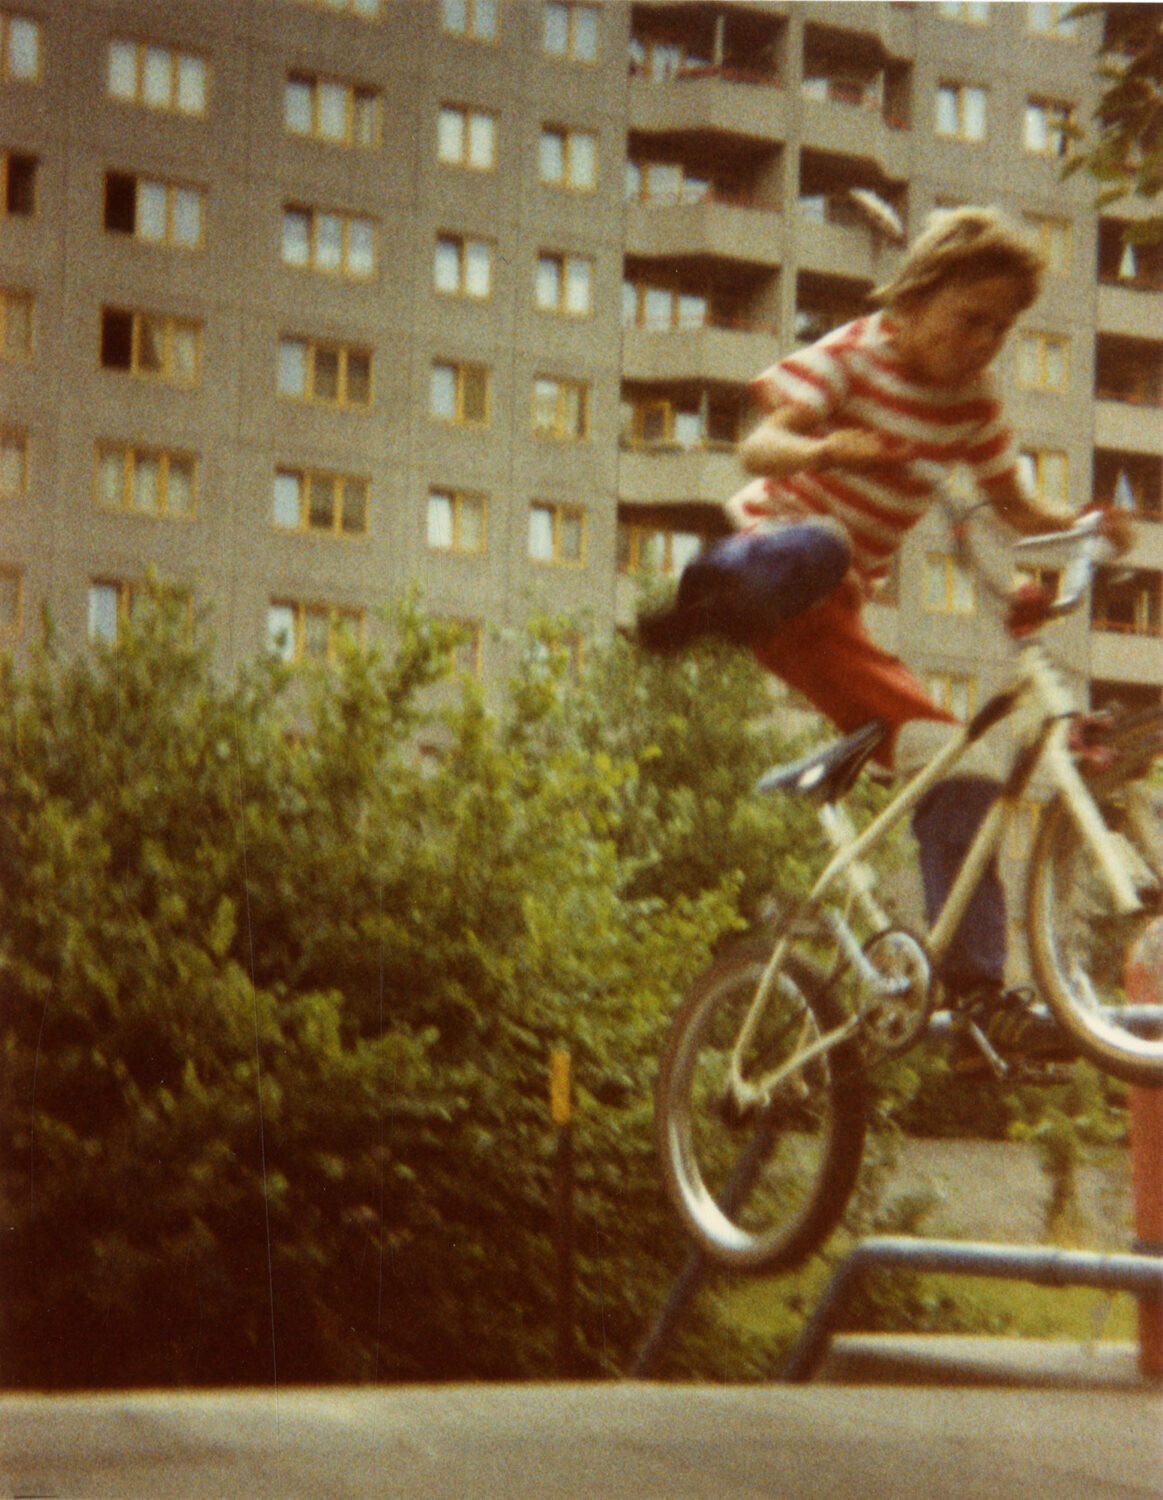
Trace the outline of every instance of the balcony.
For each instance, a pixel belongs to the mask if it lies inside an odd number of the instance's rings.
[[[745,83],[725,70],[708,67],[697,72],[682,73],[661,82],[641,77],[632,77],[629,89],[629,121],[631,129],[651,134],[704,135],[710,133],[768,144],[780,143],[787,134],[787,103],[784,94],[771,83]]]
[[[687,448],[659,445],[623,451],[619,458],[618,495],[620,505],[704,504],[719,507],[745,482],[732,445]]]
[[[653,198],[647,202],[627,204],[625,239],[626,254],[646,259],[687,259],[701,257],[772,269],[781,264],[783,227],[781,217],[774,207],[762,207],[745,200],[728,201],[719,196],[707,196],[695,203]]]
[[[1120,334],[1130,337],[1136,335],[1163,340],[1163,297],[1159,291],[1129,286],[1124,283],[1103,281],[1098,287],[1097,304],[1097,328],[1101,333]]]
[[[1125,450],[1138,454],[1157,454],[1160,447],[1160,430],[1163,425],[1163,413],[1158,405],[1133,404],[1125,401],[1105,398],[1098,392],[1095,403],[1095,444],[1100,447]]]
[[[779,357],[781,348],[777,329],[734,328],[708,325],[659,331],[642,328],[629,328],[624,331],[622,370],[624,379],[646,382],[668,382],[698,379],[726,385],[750,383],[758,371]]]
[[[1163,683],[1163,652],[1158,638],[1103,631],[1096,628],[1090,636],[1090,677],[1094,679],[1127,684],[1138,691],[1149,685],[1158,686]]]
[[[805,271],[863,281],[872,284],[888,279],[897,262],[900,252],[885,244],[865,225],[830,222],[816,212],[814,205],[805,212],[802,202],[797,227],[799,264]]]

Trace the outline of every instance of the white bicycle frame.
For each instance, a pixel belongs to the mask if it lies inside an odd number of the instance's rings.
[[[1044,768],[1063,797],[1121,915],[1142,910],[1135,879],[1143,875],[1133,849],[1111,832],[1076,766],[1066,740],[1078,708],[1040,642],[1033,638],[1021,647],[1010,701],[981,734],[966,726],[923,767],[860,835],[845,810],[834,802],[820,807],[820,820],[836,852],[797,911],[790,930],[778,938],[734,1047],[730,1068],[730,1087],[739,1106],[765,1105],[782,1082],[816,1056],[827,1052],[859,1029],[864,1007],[858,1008],[842,1025],[811,1039],[807,1017],[803,1043],[782,1066],[751,1082],[743,1076],[741,1060],[754,1035],[800,920],[807,918],[821,921],[872,994],[887,995],[907,987],[908,981],[892,981],[872,967],[846,916],[855,907],[874,935],[894,925],[875,898],[876,875],[864,857],[914,809],[927,792],[955,768],[970,746],[1024,708],[1037,709],[1033,727],[1020,742],[1014,766],[1022,766],[995,801],[976,834],[924,947],[934,970],[950,946],[975,891],[1018,808],[1021,795],[1037,768]],[[826,896],[840,883],[849,898],[845,911],[824,905]]]

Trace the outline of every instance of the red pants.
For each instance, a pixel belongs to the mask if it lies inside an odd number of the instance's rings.
[[[875,645],[866,633],[859,611],[840,590],[813,608],[780,624],[767,641],[754,647],[755,656],[764,667],[803,695],[845,734],[872,720],[879,720],[891,727],[874,758],[891,769],[896,735],[903,724],[915,718],[955,723],[955,717],[935,704],[904,664]]]

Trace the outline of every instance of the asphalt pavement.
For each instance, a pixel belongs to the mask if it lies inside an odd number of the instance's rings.
[[[939,1360],[893,1345],[900,1364],[865,1345],[859,1353],[862,1382],[748,1386],[675,1385],[645,1382],[271,1390],[0,1397],[0,1490],[8,1497],[235,1500],[658,1500],[937,1500],[1032,1500],[1136,1500],[1163,1496],[1163,1392],[1138,1378],[1129,1357],[1084,1362],[1072,1373],[1054,1356],[1024,1370],[1012,1349],[1001,1359],[946,1349]],[[845,1379],[841,1346],[831,1381]]]

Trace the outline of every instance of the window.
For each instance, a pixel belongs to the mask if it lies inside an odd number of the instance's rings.
[[[133,590],[131,585],[122,580],[94,580],[90,586],[88,600],[88,634],[90,640],[111,644],[116,641],[121,623],[128,618],[131,609]]]
[[[583,382],[555,377],[537,377],[533,384],[532,425],[534,433],[566,440],[579,440],[588,437],[589,417],[589,385]]]
[[[458,628],[458,638],[454,645],[453,666],[455,673],[479,679],[482,671],[484,631],[480,621],[464,620],[456,620],[452,622]]]
[[[594,263],[588,257],[542,252],[538,258],[535,287],[535,301],[538,309],[574,317],[585,317],[591,315]]]
[[[19,636],[21,628],[23,584],[23,570],[10,566],[0,566],[0,638],[11,639]]]
[[[294,531],[325,532],[340,535],[362,535],[367,533],[369,481],[364,477],[279,468],[275,475],[273,493],[273,521],[277,528]]]
[[[595,62],[597,58],[598,40],[598,10],[596,4],[568,3],[564,0],[546,0],[543,9],[543,50],[548,56],[576,61]]]
[[[976,611],[976,598],[974,578],[952,556],[945,554],[929,554],[925,559],[923,600],[925,609],[932,612],[968,616]]]
[[[201,351],[201,325],[195,321],[144,312],[104,307],[101,312],[100,335],[100,364],[103,369],[121,370],[175,385],[196,385],[200,377]]]
[[[1038,3],[1026,5],[1027,26],[1028,32],[1068,39],[1077,36],[1077,18],[1071,14],[1074,0],[1060,0],[1056,3]]]
[[[980,87],[956,83],[943,82],[938,85],[936,98],[935,131],[940,136],[974,142],[985,140],[986,132],[986,90]]]
[[[1052,505],[1065,505],[1067,500],[1067,458],[1065,453],[1050,450],[1028,449],[1020,452],[1018,461],[1019,475],[1026,486],[1036,497]]]
[[[436,242],[434,265],[434,283],[436,291],[450,295],[482,299],[491,295],[493,247],[488,240],[452,235],[439,235]]]
[[[494,40],[497,33],[497,0],[441,0],[442,23],[444,31],[457,35],[482,40]]]
[[[350,14],[366,20],[376,20],[380,16],[383,0],[299,0],[316,9]]]
[[[1024,220],[1027,231],[1034,239],[1046,262],[1048,275],[1063,276],[1069,273],[1072,257],[1072,226],[1070,221],[1039,215],[1025,215]]]
[[[489,421],[489,371],[484,365],[437,362],[432,367],[430,381],[430,413],[434,419],[459,425],[485,426]]]
[[[698,533],[664,528],[637,523],[620,523],[618,529],[618,570],[626,574],[644,570],[666,576],[675,576],[702,551],[702,538]]]
[[[0,434],[0,499],[8,500],[25,497],[28,492],[28,434],[13,430],[2,430]]]
[[[1018,377],[1021,384],[1030,389],[1051,392],[1065,392],[1068,382],[1068,340],[1063,337],[1036,332],[1022,334],[1018,348]]]
[[[989,7],[988,0],[941,0],[937,7],[944,18],[967,24],[984,25],[989,23]]]
[[[627,201],[657,204],[694,204],[710,200],[714,195],[712,184],[708,177],[675,163],[630,160],[626,164],[625,192]]]
[[[709,300],[704,294],[628,282],[623,287],[623,327],[639,327],[652,332],[700,328],[708,325],[709,318]]]
[[[585,514],[580,507],[542,503],[534,503],[530,509],[529,556],[536,561],[575,565],[580,565],[584,559]]]
[[[428,495],[426,523],[428,547],[436,550],[478,554],[485,551],[487,502],[485,496],[448,490],[434,490]]]
[[[279,395],[291,399],[341,406],[367,408],[371,406],[372,354],[366,349],[289,336],[279,339],[277,359],[277,390]]]
[[[658,395],[638,395],[622,404],[621,445],[634,449],[687,450],[716,445],[733,446],[739,435],[740,409],[720,399],[697,393],[680,398]]]
[[[285,205],[283,212],[281,247],[282,260],[287,265],[360,280],[372,279],[376,268],[376,227],[373,220],[364,216],[322,210],[296,205]]]
[[[41,27],[37,20],[0,11],[0,80],[7,82],[39,82],[41,78]]]
[[[545,127],[541,132],[539,148],[540,181],[544,184],[564,187],[578,191],[592,191],[596,185],[596,138],[592,133]]]
[[[287,134],[329,144],[366,149],[376,148],[379,141],[379,94],[374,90],[354,84],[305,74],[293,73],[287,76],[284,93],[284,123]]]
[[[0,153],[0,177],[2,181],[3,196],[2,200],[4,215],[28,217],[36,212],[36,189],[38,162],[36,157],[15,151]]]
[[[338,658],[343,642],[357,646],[363,643],[364,615],[361,610],[318,603],[309,604],[276,600],[271,602],[268,611],[268,648],[287,663],[307,661],[333,662]]]
[[[203,244],[204,193],[199,189],[108,170],[105,175],[104,208],[103,225],[107,232],[128,234],[146,243],[187,250],[199,250]]]
[[[439,109],[437,124],[437,156],[441,163],[478,171],[491,171],[496,165],[496,121],[490,113],[445,104]]]
[[[1059,101],[1028,99],[1025,107],[1024,124],[1024,143],[1025,149],[1036,154],[1057,157],[1064,156],[1068,148],[1073,105]]]
[[[934,672],[926,675],[925,682],[926,692],[934,702],[958,719],[964,721],[971,717],[976,707],[976,680],[972,675],[944,672]]]
[[[191,455],[116,444],[101,444],[97,451],[96,485],[98,502],[103,508],[133,512],[138,514],[182,518],[192,516],[195,508],[195,460]]]
[[[205,113],[207,82],[206,64],[203,58],[165,46],[129,40],[114,40],[109,43],[107,62],[107,91],[110,97],[121,102],[191,116],[201,116]]]
[[[26,358],[31,354],[33,338],[33,310],[34,300],[31,293],[0,287],[0,356]]]

